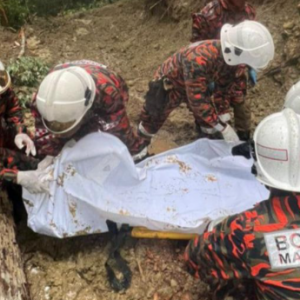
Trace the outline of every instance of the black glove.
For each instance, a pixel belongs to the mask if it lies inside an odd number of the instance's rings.
[[[233,147],[232,150],[232,155],[235,156],[242,156],[248,159],[252,158],[251,157],[251,144],[248,142],[244,142],[246,143],[243,143]]]
[[[243,141],[249,141],[250,139],[250,131],[237,131],[237,134],[240,140]]]

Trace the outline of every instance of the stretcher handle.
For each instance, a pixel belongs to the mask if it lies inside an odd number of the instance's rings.
[[[171,232],[153,231],[143,227],[134,227],[131,231],[131,237],[137,238],[154,239],[163,239],[182,240],[190,240],[198,236],[196,235],[198,234],[181,233],[175,232]]]

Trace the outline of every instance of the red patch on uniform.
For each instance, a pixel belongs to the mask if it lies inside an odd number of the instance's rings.
[[[246,234],[244,237],[244,242],[247,248],[252,249],[254,247],[253,242],[255,239],[255,235],[253,234]]]
[[[245,212],[245,217],[248,219],[253,219],[257,217],[258,215],[256,211],[249,211]]]
[[[251,272],[252,276],[256,277],[262,269],[270,269],[270,265],[266,263],[261,263],[255,266],[251,267]]]
[[[11,156],[7,158],[7,160],[8,164],[12,164],[14,159],[13,160],[13,156],[12,158]]]
[[[272,202],[275,213],[280,223],[283,223],[281,224],[285,225],[289,222],[288,221],[287,217],[282,209],[281,204],[279,198],[275,198]]]

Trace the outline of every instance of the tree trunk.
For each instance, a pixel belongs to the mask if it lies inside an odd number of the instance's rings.
[[[15,228],[12,212],[12,206],[5,192],[1,191],[0,194],[0,300],[30,300],[26,278],[23,267],[20,250],[16,241]]]

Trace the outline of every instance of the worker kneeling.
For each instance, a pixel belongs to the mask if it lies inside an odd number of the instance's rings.
[[[65,139],[73,138],[77,140],[90,133],[100,131],[110,133],[118,137],[128,148],[134,158],[139,159],[143,157],[147,152],[145,141],[134,132],[127,115],[125,106],[129,98],[127,85],[121,77],[105,66],[91,61],[82,60],[68,63],[55,67],[53,72],[47,75],[41,84],[36,97],[36,105],[44,127],[58,138]]]
[[[26,158],[18,153],[10,153],[8,157],[3,157],[5,167],[4,172],[14,176],[12,181],[21,185],[33,193],[44,193],[48,191],[46,168],[52,164],[53,158],[59,154],[66,143],[72,140],[77,141],[90,133],[100,131],[109,133],[119,138],[127,147],[135,160],[142,159],[147,153],[147,143],[142,137],[138,136],[130,124],[126,111],[125,105],[128,100],[128,89],[126,83],[121,77],[105,66],[92,61],[80,60],[56,66],[43,80],[34,99],[32,112],[35,120],[35,130],[34,141],[37,153],[37,159],[31,158]]]
[[[193,240],[187,248],[185,256],[191,271],[198,277],[210,285],[214,294],[214,299],[223,299],[229,295],[236,299],[300,299],[300,216],[299,212],[300,200],[300,116],[288,108],[281,112],[272,115],[264,119],[255,130],[252,155],[255,160],[253,171],[259,180],[271,190],[269,199],[256,205],[252,210],[228,217],[217,224],[211,224],[205,233]]]
[[[207,40],[192,44],[182,49],[167,59],[158,69],[149,85],[149,90],[145,97],[146,101],[141,114],[141,122],[139,126],[139,134],[148,139],[150,143],[152,137],[156,134],[173,110],[179,107],[181,103],[186,103],[193,114],[197,127],[204,134],[209,137],[217,134],[227,142],[235,142],[240,139],[229,123],[230,117],[230,107],[234,107],[235,126],[241,139],[248,139],[250,134],[251,114],[245,103],[246,85],[245,64],[256,70],[264,69],[274,57],[274,46],[272,37],[267,28],[255,21],[246,21],[234,26],[227,24],[222,27],[221,40]],[[210,84],[214,82],[214,87],[211,92]]]

